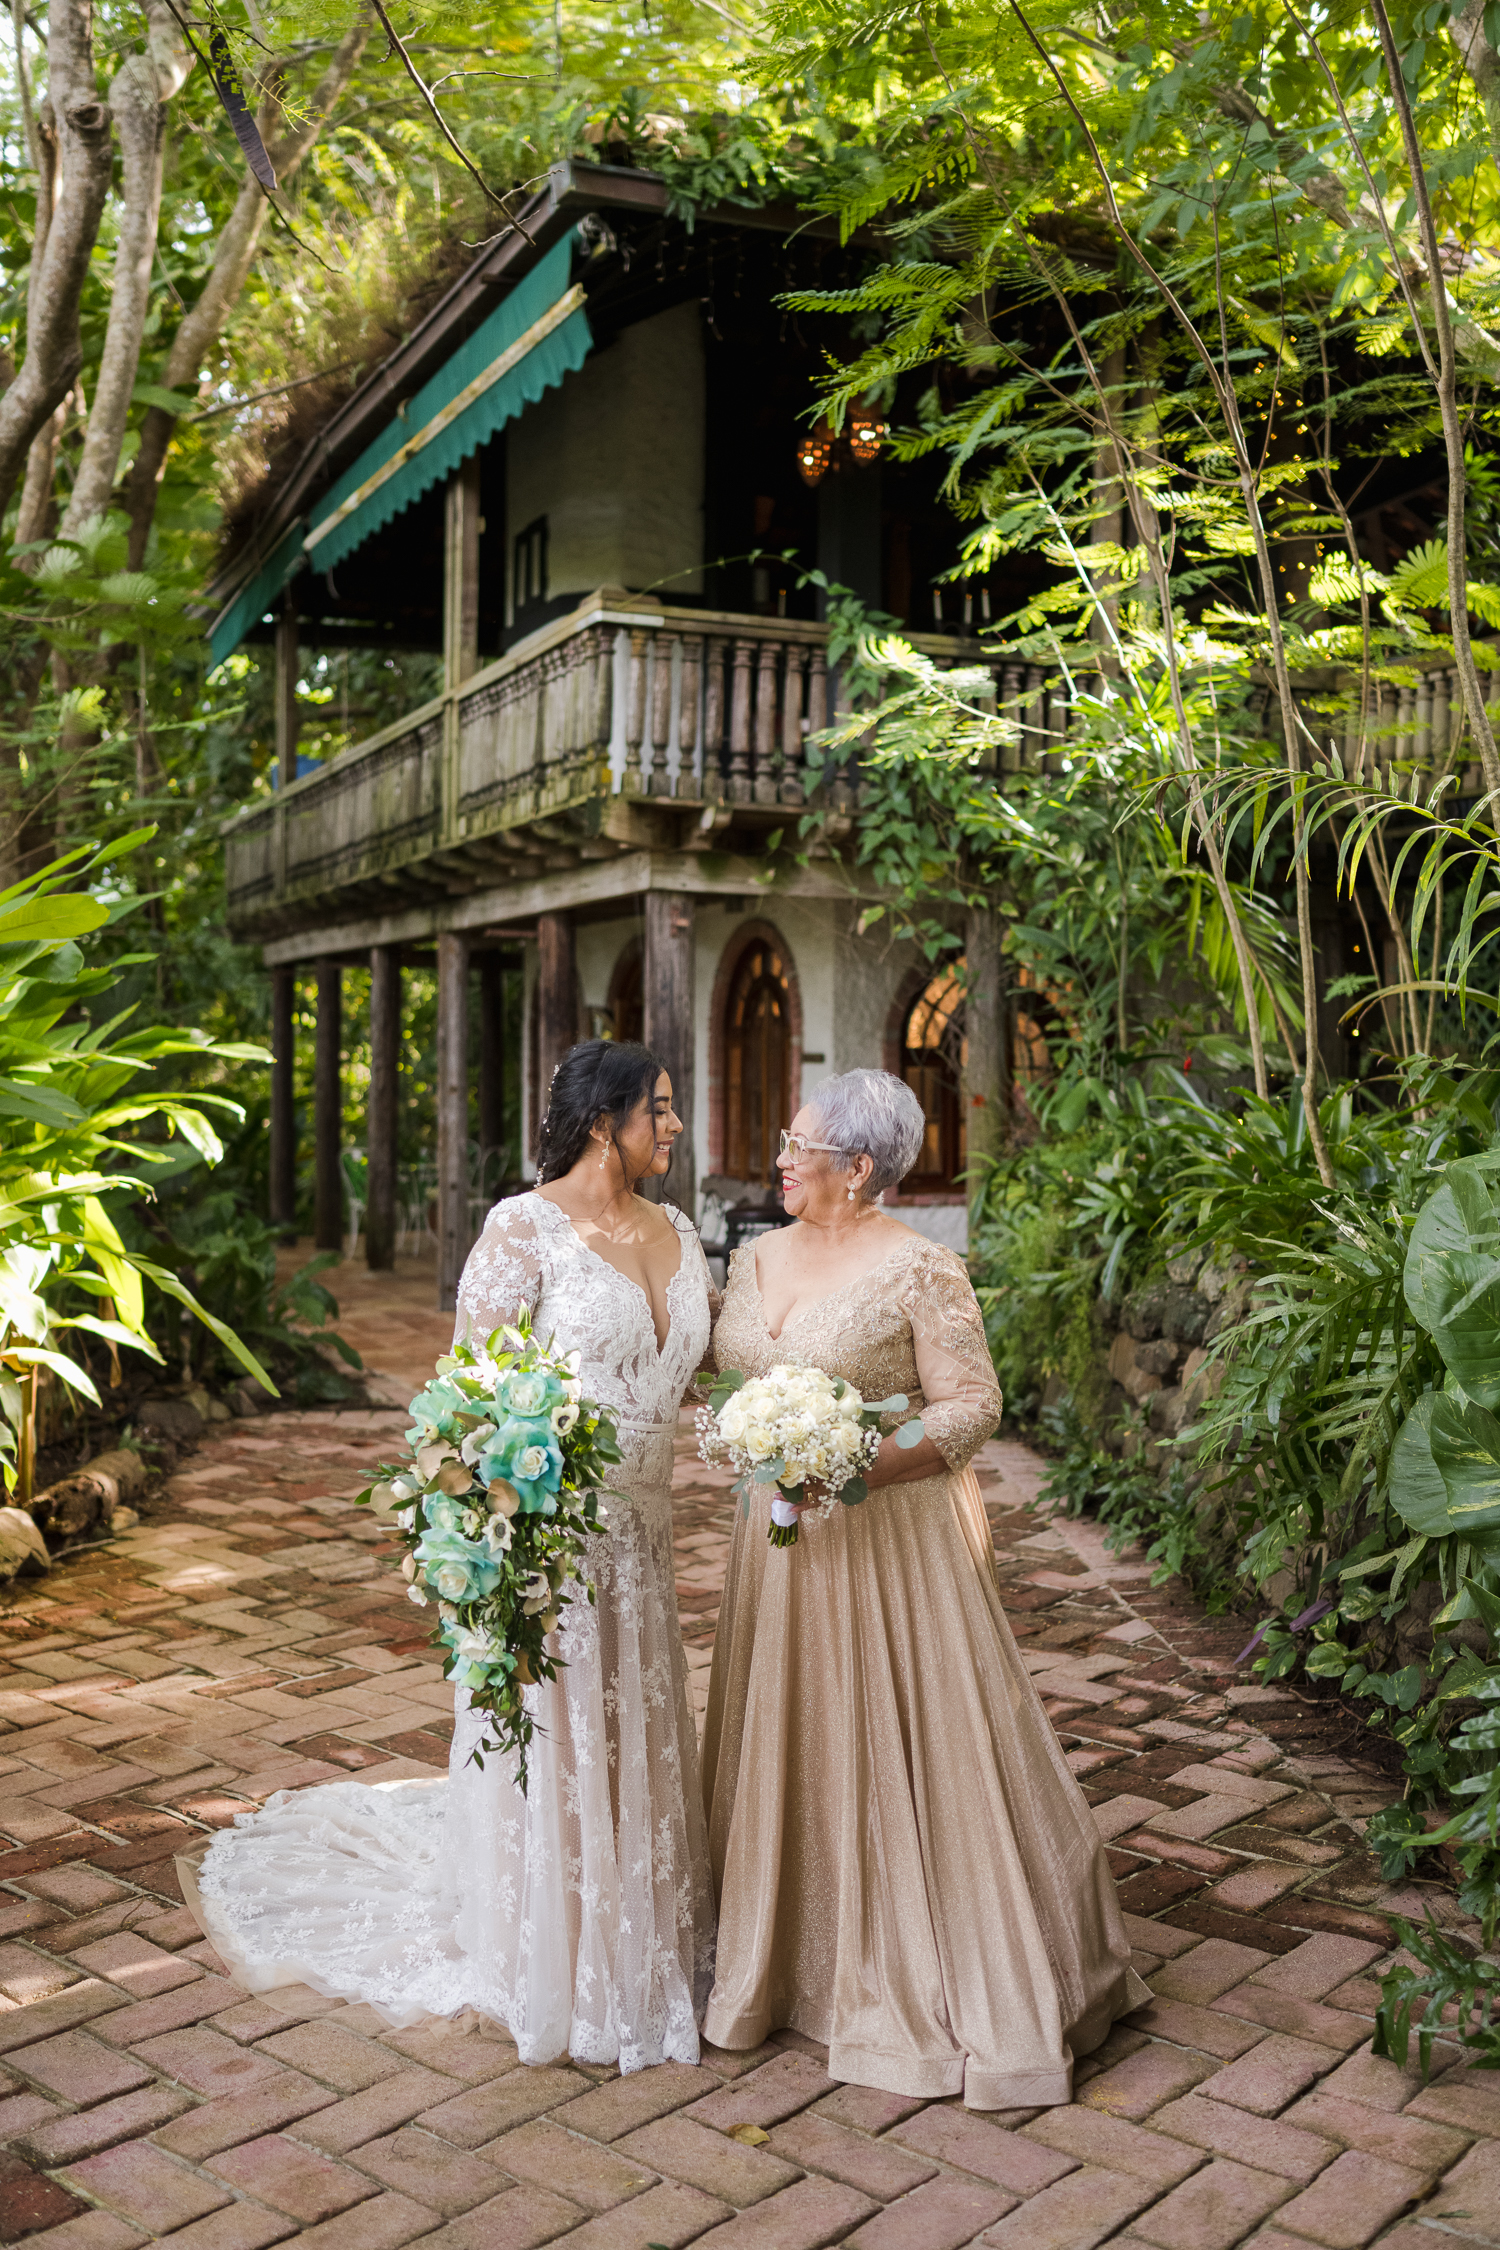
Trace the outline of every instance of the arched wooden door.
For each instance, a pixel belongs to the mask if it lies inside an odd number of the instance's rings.
[[[780,1130],[790,1124],[792,1037],[789,974],[779,950],[767,940],[748,946],[736,965],[727,997],[725,1033],[725,1170],[730,1177],[769,1186],[775,1183]]]

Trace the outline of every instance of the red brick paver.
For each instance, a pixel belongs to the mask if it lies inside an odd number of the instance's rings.
[[[1439,2250],[1444,2241],[1500,2243],[1500,2085],[1440,2046],[1430,2086],[1369,2052],[1392,1912],[1457,1914],[1440,1888],[1383,1885],[1360,1833],[1382,1785],[1329,1743],[1326,1710],[1233,1670],[1236,1633],[1201,1617],[1136,1554],[1110,1555],[1094,1525],[1047,1520],[1030,1506],[1041,1467],[1021,1446],[999,1441],[979,1458],[1006,1601],[1022,1651],[1109,1847],[1138,1967],[1157,1997],[1079,2066],[1073,2105],[986,2115],[831,2082],[821,2053],[800,2036],[623,2079],[595,2064],[523,2069],[503,2032],[473,2020],[389,2032],[371,2012],[299,1988],[250,1997],[228,1978],[180,1900],[172,1856],[277,1791],[364,1772],[383,1782],[442,1768],[452,1704],[373,1524],[349,1500],[405,1426],[398,1404],[447,1340],[424,1273],[334,1280],[387,1405],[218,1424],[133,1532],[0,1595],[0,2240],[53,2250],[124,2250],[149,2239],[191,2250],[250,2250],[292,2239],[318,2250],[651,2250],[824,2250],[1080,2250],[1112,2239],[1158,2250]],[[702,1715],[731,1522],[723,1477],[698,1465],[685,1432],[676,1495],[678,1586],[694,1704]]]

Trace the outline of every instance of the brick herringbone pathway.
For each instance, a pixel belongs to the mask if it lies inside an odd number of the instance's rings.
[[[384,1781],[444,1765],[450,1700],[371,1526],[346,1500],[405,1418],[380,1411],[284,1415],[218,1426],[134,1533],[13,1588],[0,1609],[0,2238],[58,2250],[124,2250],[148,2237],[189,2250],[247,2250],[295,2237],[322,2250],[521,2250],[562,2241],[572,2250],[809,2250],[840,2241],[868,2250],[1077,2250],[1109,2240],[1181,2250],[1500,2243],[1500,2079],[1469,2073],[1440,2047],[1429,2087],[1369,2054],[1390,1909],[1451,1908],[1440,1890],[1383,1890],[1357,1826],[1384,1795],[1339,1746],[1340,1717],[1233,1673],[1234,1636],[1157,1592],[1138,1556],[1109,1557],[1089,1525],[1049,1525],[1027,1507],[1040,1467],[1020,1446],[998,1442],[982,1457],[1008,1605],[1050,1713],[1109,1840],[1139,1965],[1158,1997],[1080,2068],[1072,2107],[983,2116],[834,2085],[810,2041],[784,2034],[759,2052],[620,2078],[593,2065],[522,2069],[507,2038],[476,2022],[389,2033],[371,2011],[295,1989],[255,2000],[236,1988],[180,1903],[171,1854],[276,1790],[359,1772]],[[678,1505],[681,1606],[701,1709],[728,1536],[727,1494],[684,1442]],[[419,1270],[398,1284],[339,1286],[352,1332],[401,1389],[445,1341]]]

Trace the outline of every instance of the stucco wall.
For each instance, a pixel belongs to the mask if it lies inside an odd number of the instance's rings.
[[[663,597],[702,591],[705,418],[705,385],[700,308],[694,301],[633,325],[537,402],[507,430],[506,559],[509,573],[515,535],[541,515],[548,519],[548,590],[551,597],[612,584],[640,590],[671,576]]]

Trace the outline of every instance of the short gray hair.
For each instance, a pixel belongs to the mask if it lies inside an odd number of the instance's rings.
[[[905,1082],[884,1070],[856,1069],[824,1081],[809,1095],[808,1106],[817,1112],[823,1138],[831,1144],[846,1168],[860,1155],[869,1155],[874,1168],[865,1194],[871,1199],[900,1181],[914,1167],[923,1146],[927,1122],[920,1100]]]

